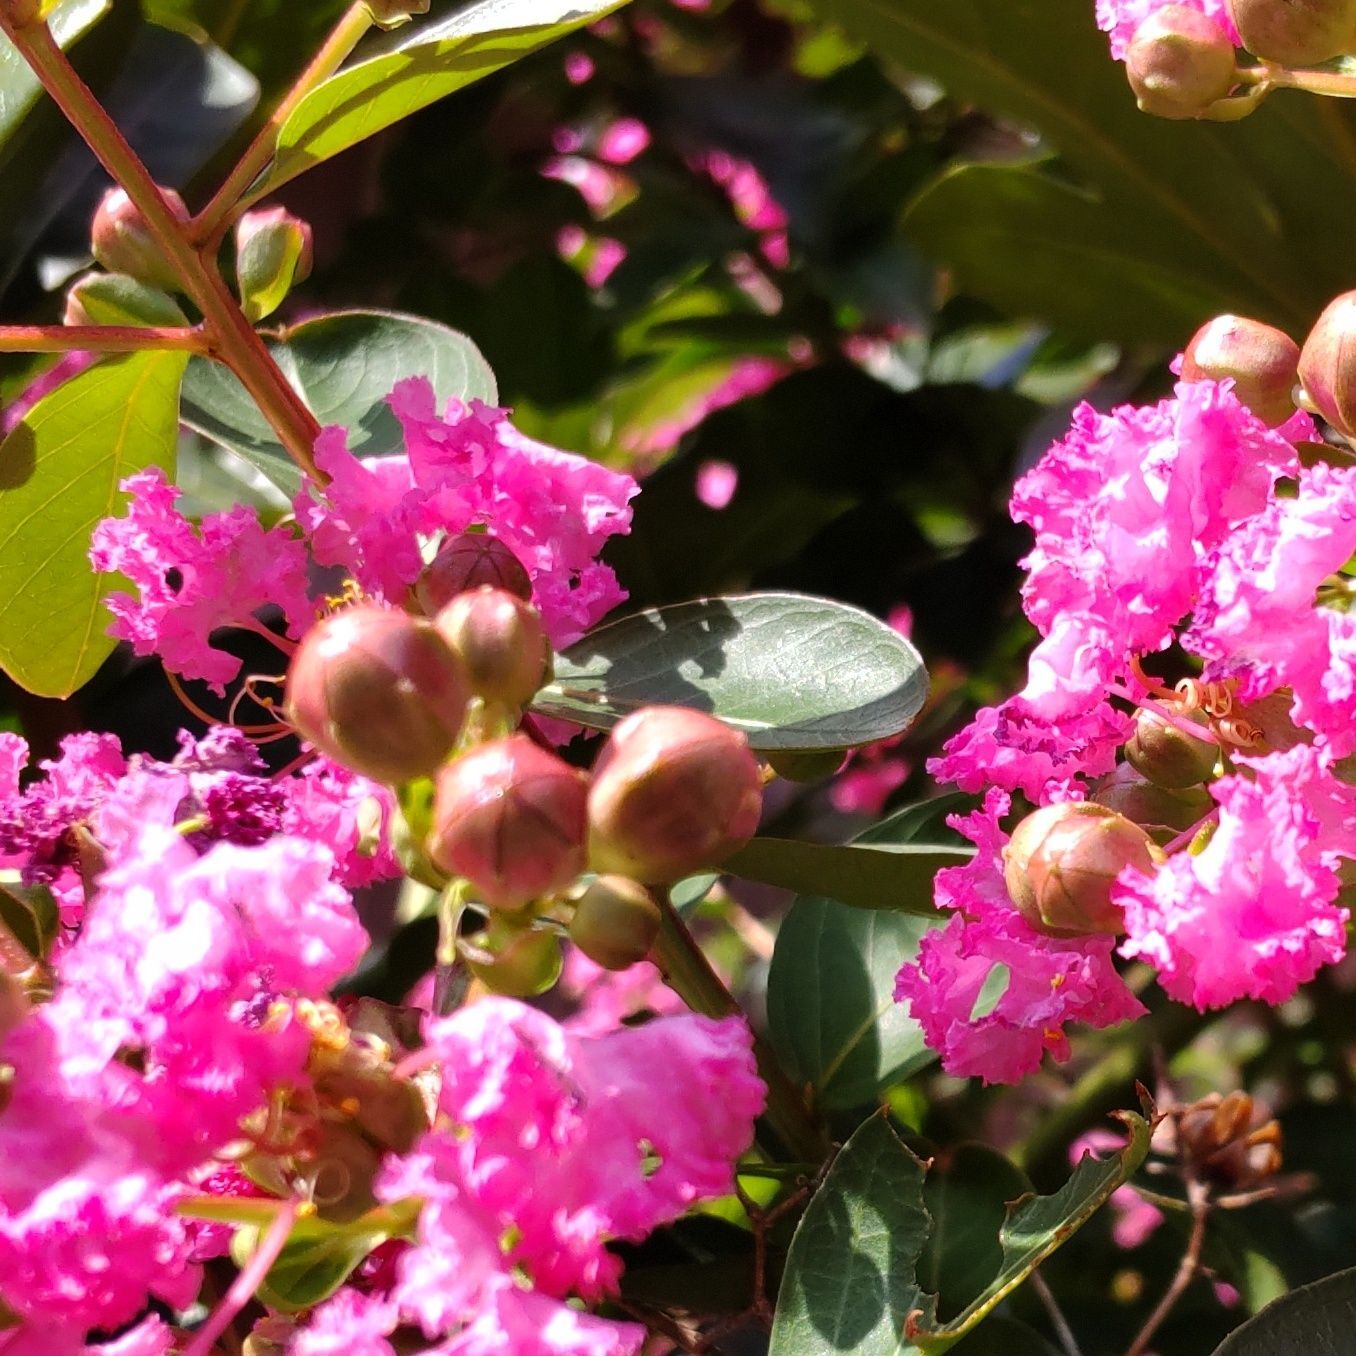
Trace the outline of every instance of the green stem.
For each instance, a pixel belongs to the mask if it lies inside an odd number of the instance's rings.
[[[663,891],[654,892],[662,911],[660,931],[650,956],[668,984],[694,1012],[711,1017],[744,1016],[742,1008],[713,969],[699,945]],[[796,1160],[816,1164],[822,1162],[830,1147],[825,1134],[813,1119],[802,1097],[784,1074],[766,1042],[755,1034],[754,1047],[759,1073],[767,1087],[768,1097],[764,1118],[771,1131]],[[711,1089],[709,1095],[719,1096],[719,1089]]]
[[[337,70],[372,25],[371,10],[359,0],[345,12],[311,61],[290,88],[212,198],[189,225],[189,238],[210,250],[219,242],[232,221],[260,195],[249,196],[249,190],[273,158],[279,134],[288,117],[309,93]]]
[[[186,351],[206,354],[211,346],[207,336],[199,327],[154,327],[92,326],[0,326],[0,352],[67,352],[72,351],[127,352],[154,349]]]
[[[0,4],[0,25],[69,121],[74,126],[106,171],[126,192],[183,289],[202,313],[210,353],[228,366],[246,388],[294,461],[309,476],[320,481],[311,452],[320,427],[280,370],[213,265],[195,249],[146,168],[97,99],[81,79],[43,22],[29,19],[12,2]]]
[[[1263,68],[1263,82],[1275,88],[1291,88],[1325,96],[1343,98],[1356,98],[1356,75],[1313,69],[1291,69],[1267,64]]]

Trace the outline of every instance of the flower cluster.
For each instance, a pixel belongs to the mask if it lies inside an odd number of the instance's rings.
[[[296,524],[263,529],[253,513],[241,507],[191,524],[175,506],[177,492],[156,469],[133,476],[121,487],[133,497],[126,516],[102,522],[95,534],[91,555],[96,570],[121,573],[137,587],[137,594],[113,593],[107,601],[116,618],[114,634],[131,642],[139,654],[157,654],[172,672],[211,683],[218,692],[240,672],[240,660],[211,644],[212,632],[225,626],[253,626],[252,614],[269,605],[281,611],[291,637],[303,633],[317,613],[308,589],[308,561],[341,568],[370,597],[400,607],[440,539],[470,530],[486,531],[507,546],[524,566],[553,644],[568,644],[625,597],[612,571],[596,558],[607,538],[630,528],[629,501],[638,490],[633,478],[533,441],[514,428],[504,410],[453,399],[440,416],[429,381],[412,377],[395,387],[389,402],[404,432],[404,453],[360,460],[347,450],[346,431],[327,428],[317,442],[316,461],[328,484],[303,488],[296,497]]]
[[[1348,911],[1340,899],[1340,859],[1356,857],[1356,788],[1343,779],[1343,761],[1356,747],[1356,628],[1344,607],[1351,593],[1343,570],[1356,548],[1356,468],[1302,463],[1296,447],[1317,437],[1305,413],[1271,428],[1240,402],[1230,381],[1181,381],[1173,397],[1154,406],[1075,411],[1072,428],[1015,487],[1011,513],[1035,532],[1023,593],[1025,609],[1042,638],[1030,658],[1027,687],[953,737],[930,770],[972,792],[991,786],[983,811],[955,824],[980,846],[973,863],[938,875],[938,901],[954,915],[901,974],[898,987],[952,1071],[1007,1082],[1033,1069],[1043,1048],[1062,1058],[1065,1021],[1104,1026],[1139,1010],[1111,963],[1111,935],[1034,935],[1010,888],[1018,843],[1007,843],[998,822],[1016,791],[1038,806],[1093,799],[1154,829],[1170,855],[1102,868],[1124,955],[1151,962],[1170,995],[1204,1009],[1251,997],[1275,1004],[1343,954]],[[985,983],[1000,965],[1009,972],[1001,997],[975,1007]],[[1151,658],[1184,676],[1175,689],[1145,671]],[[1165,739],[1183,746],[1160,767]]]

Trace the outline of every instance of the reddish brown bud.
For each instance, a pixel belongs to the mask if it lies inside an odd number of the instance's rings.
[[[1127,760],[1148,780],[1166,789],[1183,789],[1203,783],[1211,776],[1219,757],[1219,744],[1193,735],[1149,708],[1142,708],[1136,713],[1134,733],[1124,747]],[[1185,723],[1194,723],[1204,727],[1204,721],[1198,717],[1182,715],[1178,718]]]
[[[596,878],[578,900],[569,928],[570,938],[586,956],[608,970],[622,970],[644,959],[648,954],[659,932],[662,914],[658,905],[644,886],[624,876],[604,875]]]
[[[424,570],[414,586],[415,599],[426,615],[433,617],[458,594],[485,585],[501,589],[531,603],[533,592],[530,576],[516,555],[498,539],[486,533],[466,533],[446,541],[433,560]]]
[[[1143,829],[1104,806],[1087,802],[1070,802],[1041,808],[1019,823],[1004,851],[1005,880],[1014,905],[1033,928],[1051,935],[1118,934],[1122,929],[1122,911],[1110,898],[1115,879],[1127,865],[1148,873],[1163,856]]]
[[[1264,60],[1291,66],[1307,66],[1322,63],[1353,50],[1353,40],[1356,36],[1356,4],[1351,0],[1227,0],[1228,13],[1239,33],[1242,46]]]
[[[1234,47],[1218,22],[1197,10],[1182,4],[1169,4],[1149,15],[1135,31],[1125,57],[1126,74],[1141,111],[1170,119],[1188,119],[1201,117],[1211,105],[1227,96],[1236,80]]]
[[[558,979],[562,966],[561,942],[554,932],[530,927],[514,929],[497,926],[493,923],[486,932],[458,942],[458,952],[473,974],[492,992],[509,997],[529,998],[547,991]]]
[[[298,732],[328,756],[375,780],[394,783],[432,774],[451,751],[463,726],[470,684],[459,661],[428,622],[398,611],[365,605],[334,613],[308,631],[290,664],[286,692],[286,715]]]
[[[91,246],[95,259],[110,272],[126,274],[140,281],[171,291],[181,290],[177,276],[167,263],[138,208],[132,203],[123,189],[115,187],[106,193],[95,213],[91,226]],[[182,222],[190,219],[187,207],[180,196],[172,190],[160,189],[174,216]]]
[[[444,767],[438,777],[433,829],[428,845],[429,855],[441,869],[469,880],[489,905],[508,910],[567,887],[585,867],[586,777],[520,733],[479,746]]]
[[[1348,436],[1356,435],[1356,290],[1339,295],[1324,309],[1306,339],[1301,352],[1298,374],[1305,393],[1315,409],[1339,432]]]
[[[589,796],[590,862],[599,871],[623,874],[646,883],[668,882],[721,862],[754,834],[763,803],[760,768],[743,736],[709,715],[681,707],[650,707],[629,716],[614,729],[594,768],[594,784]]]
[[[1280,1125],[1273,1119],[1254,1127],[1260,1109],[1247,1093],[1235,1091],[1221,1098],[1219,1094],[1211,1094],[1185,1109],[1177,1119],[1178,1142],[1182,1153],[1194,1162],[1199,1172],[1224,1189],[1233,1191],[1254,1189],[1278,1172],[1282,1165],[1282,1135]]]
[[[1298,380],[1299,347],[1285,332],[1259,321],[1224,314],[1204,324],[1189,341],[1183,357],[1181,376],[1186,381],[1233,379],[1236,396],[1260,419],[1272,427],[1283,423],[1295,413],[1294,390]]]
[[[550,649],[539,614],[530,604],[504,589],[483,585],[454,597],[435,617],[435,627],[464,664],[471,679],[472,690],[483,699],[512,707],[524,706],[550,676]]]

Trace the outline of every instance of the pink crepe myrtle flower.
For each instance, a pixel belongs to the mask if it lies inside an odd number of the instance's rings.
[[[1183,645],[1209,662],[1204,675],[1209,680],[1236,680],[1238,697],[1247,703],[1285,686],[1294,692],[1294,719],[1319,735],[1339,756],[1356,750],[1356,617],[1313,603],[1316,589],[1347,562],[1356,548],[1356,468],[1336,468],[1322,464],[1301,472],[1294,497],[1276,499],[1238,528],[1212,555],[1208,579]]]
[[[1139,1247],[1153,1234],[1166,1218],[1162,1210],[1143,1198],[1132,1186],[1124,1185],[1113,1191],[1108,1203],[1112,1213],[1112,1238],[1117,1247],[1129,1251]],[[1093,1129],[1075,1139],[1069,1149],[1069,1162],[1075,1166],[1089,1153],[1099,1156],[1120,1152],[1124,1147],[1125,1138],[1111,1130]]]
[[[1340,886],[1336,858],[1356,854],[1356,791],[1330,776],[1323,753],[1309,745],[1249,760],[1249,772],[1221,778],[1209,788],[1219,806],[1219,825],[1202,850],[1175,854],[1150,877],[1127,868],[1114,896],[1124,909],[1127,936],[1120,953],[1148,961],[1157,969],[1160,984],[1173,998],[1206,1011],[1247,997],[1274,1004],[1286,1001],[1323,966],[1339,961],[1345,952],[1348,910],[1335,903]]]
[[[131,643],[138,655],[158,654],[170,669],[188,678],[205,680],[220,694],[240,670],[241,660],[210,644],[212,631],[248,621],[258,609],[274,604],[283,611],[291,635],[299,635],[315,616],[306,588],[306,559],[303,545],[285,528],[264,529],[253,511],[241,505],[225,513],[207,515],[197,528],[175,507],[180,492],[157,467],[128,477],[119,487],[132,497],[126,516],[104,519],[94,531],[90,555],[96,571],[125,575],[138,590],[135,596],[121,591],[110,594],[106,601],[115,618],[112,634]]]
[[[1135,31],[1144,20],[1168,3],[1184,3],[1216,21],[1231,41],[1238,44],[1238,33],[1228,16],[1225,0],[1096,0],[1096,18],[1098,27],[1109,34],[1111,54],[1115,60],[1123,60]]]
[[[344,566],[367,592],[398,605],[422,569],[418,539],[457,534],[473,526],[488,526],[522,562],[532,579],[535,601],[554,644],[567,645],[625,597],[610,569],[595,559],[608,538],[630,530],[630,500],[639,489],[631,477],[531,440],[510,425],[505,412],[475,400],[468,406],[454,399],[439,416],[430,382],[420,377],[398,383],[389,402],[405,433],[406,455],[359,461],[345,450],[342,430],[326,430],[317,444],[317,464],[332,479],[323,491],[308,486],[297,496],[297,514],[319,563]]]
[[[633,117],[623,117],[615,120],[606,127],[598,139],[597,153],[602,160],[613,165],[624,165],[635,159],[649,146],[651,138],[649,130],[643,122]]]
[[[968,816],[949,816],[948,823],[976,843],[976,857],[964,866],[944,869],[936,874],[936,903],[955,912],[946,925],[926,933],[915,961],[903,966],[896,980],[895,999],[906,1003],[947,1072],[960,1077],[980,1077],[986,1083],[1014,1083],[1035,1070],[1047,1052],[1059,1062],[1071,1054],[1065,1025],[1075,1022],[1094,1027],[1106,1027],[1143,1014],[1144,1009],[1117,974],[1112,959],[1113,937],[1051,938],[1032,929],[1014,908],[1004,884],[1002,850],[1007,838],[998,823],[1011,803],[1005,792],[989,790],[982,808]],[[1002,993],[992,1002],[995,970],[1001,967]]]
[[[559,990],[577,1004],[575,1011],[562,1022],[565,1029],[579,1036],[597,1036],[621,1028],[627,1019],[648,1013],[657,1016],[678,1014],[687,1010],[683,1001],[663,980],[658,968],[646,960],[619,971],[606,970],[583,954],[577,947],[571,946],[566,950]]]
[[[698,466],[695,481],[695,492],[699,501],[714,511],[720,511],[728,507],[736,492],[738,484],[738,469],[731,463],[718,459],[707,459]]]

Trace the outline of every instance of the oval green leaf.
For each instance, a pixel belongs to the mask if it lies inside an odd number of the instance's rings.
[[[6,37],[0,34],[0,147],[4,146],[38,100],[42,92],[42,86],[28,64]],[[111,7],[112,0],[64,0],[54,6],[48,18],[51,31],[61,47],[67,48],[87,32]]]
[[[818,1106],[829,1112],[854,1110],[875,1103],[883,1091],[936,1059],[905,1006],[894,1000],[894,983],[900,967],[914,957],[927,930],[943,920],[932,911],[932,877],[919,880],[916,901],[923,916],[850,907],[831,898],[802,895],[794,901],[778,931],[767,984],[768,1030],[780,1061],[794,1083],[813,1086]],[[969,798],[953,794],[903,809],[865,832],[856,843],[905,846],[922,834],[946,835],[940,817]],[[947,865],[966,859],[939,844],[934,851],[947,855]]]
[[[927,694],[927,674],[919,654],[907,640],[870,614],[839,602],[788,593],[761,593],[704,599],[641,612],[598,628],[557,657],[554,682],[540,692],[532,705],[537,712],[605,730],[636,709],[651,704],[680,705],[706,711],[745,733],[758,751],[844,749],[899,734],[918,715]]]
[[[90,678],[114,647],[104,597],[119,587],[115,576],[94,573],[88,558],[91,533],[101,519],[117,513],[125,500],[118,487],[126,476],[154,465],[173,471],[177,434],[178,394],[187,359],[183,353],[158,351],[130,354],[105,360],[61,385],[37,403],[0,446],[0,664],[19,685],[44,696],[66,697]]]
[[[415,375],[429,378],[440,404],[452,397],[496,402],[498,395],[492,371],[472,341],[460,332],[419,317],[391,312],[356,310],[329,314],[290,327],[269,350],[321,425],[340,424],[350,430],[350,450],[362,458],[401,452],[402,430],[385,402],[396,382]],[[244,388],[228,369],[200,357],[190,362],[183,389],[183,422],[197,433],[248,461],[289,497],[301,487],[301,474]]]
[[[248,202],[258,200],[297,175],[438,100],[617,10],[624,0],[483,0],[448,17],[406,29],[380,54],[347,67],[322,83],[299,103],[281,128],[273,163],[249,193]]]
[[[1352,1350],[1352,1335],[1356,1328],[1356,1267],[1301,1287],[1279,1298],[1233,1332],[1214,1352],[1214,1356],[1344,1356]]]

